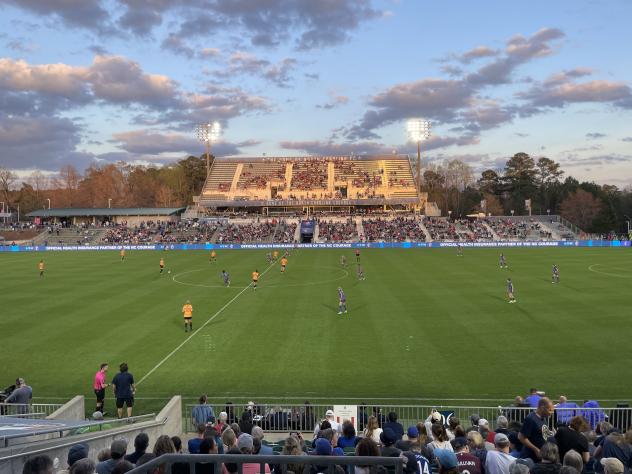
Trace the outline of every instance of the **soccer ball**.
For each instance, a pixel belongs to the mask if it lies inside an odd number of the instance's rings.
[[[167,273],[170,274],[171,273],[171,269],[170,271],[169,269]]]

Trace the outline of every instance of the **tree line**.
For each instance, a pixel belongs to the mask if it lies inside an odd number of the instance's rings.
[[[570,176],[565,176],[558,163],[544,156],[536,160],[525,153],[517,153],[508,159],[500,170],[486,169],[477,178],[472,168],[461,160],[451,160],[439,165],[431,165],[423,173],[422,190],[428,192],[428,200],[436,202],[444,215],[462,217],[473,212],[499,215],[527,215],[529,203],[533,214],[559,214],[585,231],[595,233],[626,233],[628,216],[632,215],[632,188],[621,190],[612,185],[599,185],[592,182],[581,182]],[[109,206],[116,207],[178,207],[190,204],[193,196],[199,195],[205,180],[206,168],[205,156],[191,156],[162,167],[132,165],[121,162],[113,164],[92,165],[82,173],[72,166],[64,166],[56,176],[48,177],[36,170],[20,184],[16,175],[9,170],[0,168],[0,193],[4,202],[14,211],[19,204],[22,214],[47,206],[50,198],[51,207],[61,208],[72,207],[104,208]]]

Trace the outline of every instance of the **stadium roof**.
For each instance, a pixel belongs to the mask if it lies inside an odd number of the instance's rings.
[[[82,217],[105,216],[166,216],[175,215],[185,210],[185,207],[179,207],[177,208],[57,208],[37,210],[27,214],[27,217]]]

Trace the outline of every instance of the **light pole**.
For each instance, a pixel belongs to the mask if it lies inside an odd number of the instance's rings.
[[[421,192],[421,142],[430,138],[431,122],[423,119],[410,119],[407,124],[407,131],[409,140],[417,142],[417,169],[416,178],[418,190]]]
[[[50,198],[46,198],[46,199],[48,202],[48,209],[52,208],[51,207],[51,202]]]
[[[108,208],[111,208],[111,204],[112,198],[108,198]]]
[[[213,122],[198,124],[196,128],[196,132],[197,138],[200,142],[204,142],[206,147],[206,158],[207,178],[210,172],[210,160],[211,144],[213,141],[217,141],[221,133],[221,126],[219,122],[215,121]]]

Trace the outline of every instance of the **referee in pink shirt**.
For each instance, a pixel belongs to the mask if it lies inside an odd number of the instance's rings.
[[[106,377],[106,373],[109,367],[107,363],[101,363],[99,371],[97,371],[94,377],[93,387],[96,398],[96,411],[98,411],[105,415],[104,408],[105,388],[109,386],[105,381]]]

